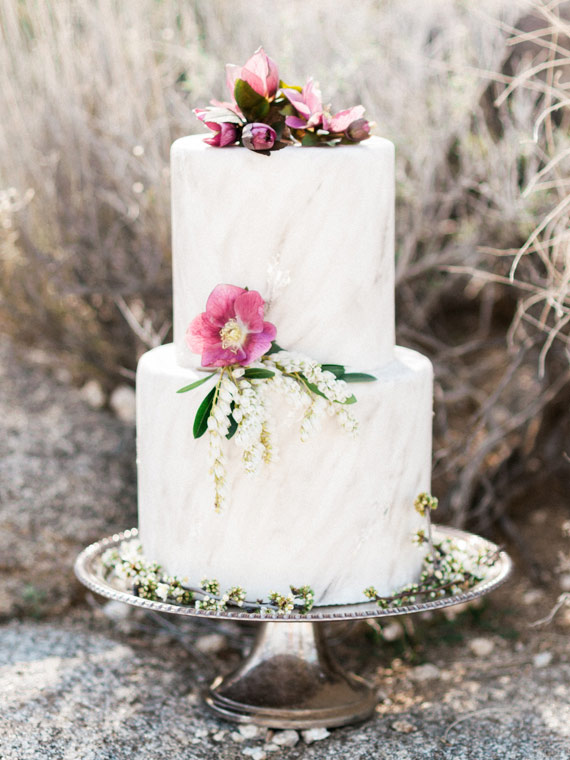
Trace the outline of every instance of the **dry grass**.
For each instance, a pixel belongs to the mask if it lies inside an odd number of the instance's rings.
[[[543,467],[538,457],[549,441],[547,421],[568,389],[569,262],[568,215],[570,211],[568,29],[557,2],[369,0],[324,0],[267,6],[242,0],[196,0],[184,4],[153,0],[51,0],[0,0],[0,254],[5,272],[0,287],[1,328],[53,350],[73,367],[78,380],[96,374],[109,386],[132,373],[138,353],[170,337],[170,273],[168,151],[172,139],[200,128],[190,108],[223,93],[223,62],[242,62],[261,41],[291,80],[314,74],[337,106],[361,101],[378,123],[378,131],[396,142],[398,154],[397,270],[399,339],[426,352],[436,363],[436,484],[459,523],[468,510],[482,524],[505,512],[512,481]]]

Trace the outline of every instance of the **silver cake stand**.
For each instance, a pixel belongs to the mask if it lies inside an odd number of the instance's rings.
[[[434,539],[452,538],[458,545],[477,551],[498,553],[484,580],[465,592],[403,607],[381,609],[373,602],[314,607],[308,614],[293,613],[277,617],[231,609],[222,612],[198,610],[192,607],[144,599],[114,586],[105,579],[101,557],[106,550],[125,541],[137,540],[138,532],[135,528],[103,539],[87,547],[76,560],[75,572],[79,580],[93,592],[111,599],[153,611],[200,618],[230,619],[236,621],[253,621],[258,623],[258,633],[250,654],[236,671],[224,677],[218,676],[211,685],[204,701],[216,714],[230,721],[280,728],[334,727],[364,720],[372,714],[378,701],[375,691],[360,677],[344,672],[331,655],[319,623],[362,620],[439,609],[473,600],[495,589],[505,581],[511,570],[512,564],[509,556],[492,543],[476,535],[448,527],[434,526]]]

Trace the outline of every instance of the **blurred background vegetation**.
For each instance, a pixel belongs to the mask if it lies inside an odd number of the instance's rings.
[[[55,362],[67,366],[78,384],[95,377],[108,389],[130,379],[141,352],[170,338],[171,298],[168,146],[179,136],[201,130],[191,108],[225,96],[223,64],[244,62],[261,43],[290,81],[302,81],[311,73],[338,108],[361,101],[377,124],[376,132],[391,139],[397,147],[397,311],[399,342],[422,350],[436,367],[434,491],[443,497],[444,518],[482,530],[497,520],[508,530],[516,499],[537,480],[568,471],[570,443],[570,2],[509,0],[376,0],[269,3],[230,0],[0,0],[0,329],[24,345],[51,351]]]

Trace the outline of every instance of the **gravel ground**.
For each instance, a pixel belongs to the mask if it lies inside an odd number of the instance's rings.
[[[483,607],[470,608],[454,618],[440,614],[381,630],[366,624],[331,626],[328,631],[339,660],[377,685],[380,701],[374,718],[362,725],[332,730],[328,736],[308,744],[304,738],[245,727],[240,730],[209,715],[199,694],[214,672],[231,670],[251,643],[251,627],[183,620],[169,628],[167,623],[146,613],[94,599],[75,582],[71,569],[74,557],[86,543],[135,524],[134,429],[104,409],[93,410],[69,384],[65,373],[49,369],[49,358],[34,354],[22,359],[6,341],[0,343],[1,388],[0,403],[0,648],[0,757],[4,760],[131,760],[193,760],[197,758],[299,758],[480,760],[561,760],[570,758],[570,610],[562,610],[551,625],[532,630],[526,623],[547,613],[560,591],[559,579],[552,568],[542,575],[547,585],[532,584],[523,569]],[[544,520],[537,509],[522,527],[529,542],[540,533],[543,560],[557,556],[553,540],[561,541],[560,524],[567,515],[565,508]]]

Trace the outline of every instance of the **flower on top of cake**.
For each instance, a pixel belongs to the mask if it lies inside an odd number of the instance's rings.
[[[224,460],[224,441],[232,439],[241,451],[244,468],[247,473],[254,473],[262,463],[269,463],[277,457],[274,436],[275,428],[268,391],[272,389],[282,395],[300,415],[300,441],[306,441],[319,427],[326,416],[334,417],[343,429],[355,435],[359,424],[348,408],[357,401],[350,388],[350,383],[375,381],[376,377],[363,373],[347,372],[342,364],[321,364],[300,353],[287,351],[276,343],[277,328],[271,322],[265,321],[265,301],[259,292],[230,284],[219,284],[211,292],[206,302],[206,310],[191,320],[186,333],[186,342],[191,351],[200,354],[202,367],[213,371],[177,391],[183,393],[195,389],[217,375],[215,383],[198,407],[194,420],[193,434],[196,439],[208,433],[210,470],[214,483],[214,506],[219,511],[226,497],[227,487]]]
[[[355,144],[368,138],[373,124],[363,117],[365,107],[358,105],[332,114],[331,106],[322,104],[322,97],[318,84],[310,77],[304,87],[286,84],[280,79],[277,65],[260,47],[242,67],[231,64],[226,65],[226,83],[232,97],[230,102],[211,100],[211,106],[194,109],[194,113],[214,134],[203,141],[214,147],[225,147],[237,143],[253,151],[267,155],[272,151],[291,145],[316,146],[322,145]]]

